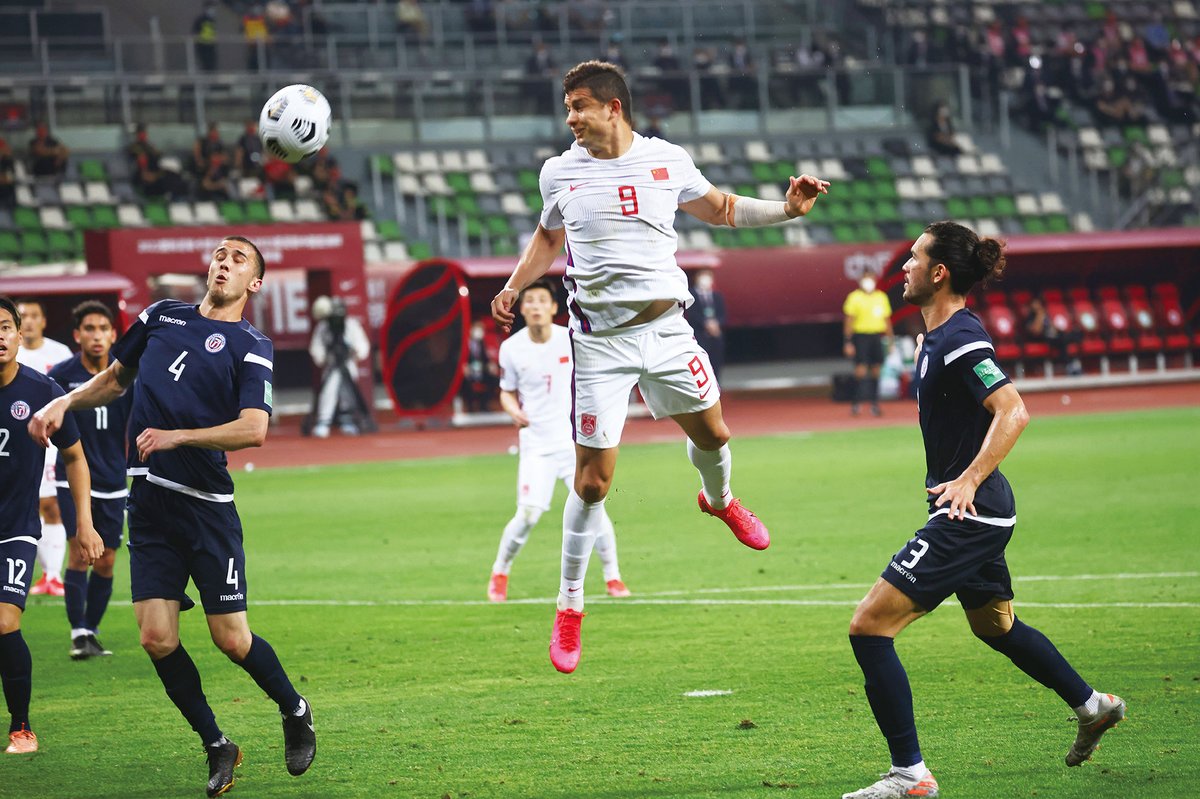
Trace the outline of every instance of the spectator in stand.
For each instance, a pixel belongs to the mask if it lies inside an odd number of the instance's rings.
[[[669,39],[663,38],[659,44],[658,50],[653,61],[653,65],[660,73],[659,83],[663,91],[670,96],[673,109],[683,109],[689,106],[690,92],[688,79],[683,70],[683,66],[674,49]]]
[[[755,76],[756,70],[754,59],[745,40],[740,37],[735,40],[728,56],[730,94],[729,99],[733,108],[752,108],[758,105],[757,98],[758,84]]]
[[[1113,79],[1109,77],[1103,80],[1100,91],[1096,98],[1094,106],[1098,124],[1117,126],[1123,125],[1128,121],[1131,108],[1129,98],[1117,92]]]
[[[714,289],[714,277],[711,269],[702,269],[696,273],[693,283],[692,293],[694,297],[694,303],[685,310],[685,318],[691,325],[694,331],[697,343],[708,353],[715,377],[719,384],[725,357],[725,339],[726,311],[724,297]]]
[[[269,41],[269,33],[264,9],[261,4],[253,4],[248,7],[242,19],[242,29],[247,51],[247,69],[252,72],[267,68],[265,61],[265,48]]]
[[[701,101],[704,109],[720,109],[726,106],[726,94],[720,79],[714,75],[715,53],[711,48],[701,46],[694,49],[692,59],[692,68],[699,76]]]
[[[1032,36],[1027,19],[1021,14],[1017,19],[1010,33],[1011,41],[1010,56],[1009,61],[1011,65],[1023,67],[1028,63],[1033,54]]]
[[[337,161],[330,154],[327,146],[318,151],[315,155],[300,162],[298,169],[301,174],[310,177],[313,183],[313,191],[318,194],[322,194],[330,184],[332,171],[338,168]]]
[[[197,184],[197,199],[203,201],[222,201],[230,199],[231,193],[229,177],[230,169],[227,162],[226,155],[223,151],[214,151],[208,159],[208,168]]]
[[[623,35],[619,32],[615,32],[609,37],[605,52],[601,55],[600,60],[613,64],[623,70],[627,69],[627,63],[622,51],[621,44],[623,40]]]
[[[217,71],[217,48],[216,3],[212,0],[206,0],[204,7],[199,16],[193,22],[192,30],[194,51],[196,56],[197,65],[201,71],[210,72]]]
[[[1022,90],[1022,104],[1030,127],[1034,130],[1041,132],[1054,123],[1058,116],[1061,100],[1061,91],[1053,91],[1046,83],[1040,56],[1034,56],[1029,59],[1029,67],[1025,74]]]
[[[1025,335],[1026,340],[1046,343],[1051,349],[1055,362],[1063,365],[1068,375],[1082,375],[1082,365],[1078,358],[1071,358],[1071,349],[1077,346],[1082,337],[1078,331],[1060,330],[1054,323],[1041,299],[1034,295],[1024,313]]]
[[[160,165],[161,153],[155,145],[149,140],[147,126],[143,123],[138,123],[135,129],[134,139],[126,148],[132,172],[132,183],[142,196],[149,198],[166,197],[173,200],[187,196],[187,187],[182,177],[176,173],[163,170]]]
[[[553,55],[541,36],[533,38],[533,49],[526,60],[525,67],[529,87],[528,100],[533,112],[539,114],[555,113],[561,105],[561,97],[557,97],[558,72]]]
[[[15,161],[8,143],[4,138],[0,136],[0,208],[11,208],[15,206],[15,190],[16,182]]]
[[[934,152],[943,155],[961,155],[962,151],[955,138],[955,128],[948,103],[944,100],[938,100],[935,105],[927,133],[927,140],[930,147]]]
[[[422,42],[428,37],[428,24],[425,13],[418,0],[399,0],[396,7],[396,31],[410,44]]]
[[[342,186],[342,198],[341,202],[343,219],[360,221],[370,218],[369,210],[359,197],[357,184],[347,180]]]
[[[487,410],[499,387],[498,344],[488,338],[488,328],[482,320],[477,320],[471,325],[468,343],[468,355],[463,367],[464,377],[460,393],[468,412],[482,412]]]
[[[295,177],[295,171],[292,165],[276,158],[268,153],[265,158],[263,166],[264,183],[269,197],[273,199],[292,199],[296,198]]]
[[[216,122],[209,122],[205,135],[197,137],[193,145],[191,170],[197,178],[202,178],[208,171],[208,163],[210,156],[216,152],[220,152],[227,155],[227,148],[221,140],[218,126]]]
[[[70,150],[51,135],[47,124],[43,121],[37,124],[35,131],[35,137],[29,142],[30,165],[30,173],[36,177],[62,177],[65,171]]]
[[[234,168],[242,177],[257,177],[261,179],[262,174],[263,148],[262,141],[258,133],[258,128],[256,120],[248,120],[245,125],[245,133],[238,139],[234,153]]]
[[[469,0],[465,15],[468,28],[475,34],[481,34],[495,36],[496,32],[496,21],[493,0]]]
[[[646,138],[664,138],[663,124],[662,119],[658,116],[649,116],[645,126],[639,130],[639,133]]]

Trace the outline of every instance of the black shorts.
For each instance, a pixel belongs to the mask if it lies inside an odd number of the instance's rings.
[[[37,539],[32,536],[17,536],[0,540],[0,601],[24,609],[32,579],[37,552]]]
[[[205,613],[211,615],[245,611],[247,590],[242,527],[234,504],[204,500],[153,484],[141,477],[134,479],[129,498],[129,540],[131,589],[133,602],[154,598],[178,600],[187,608],[192,605],[185,592],[189,576],[198,590]]]
[[[884,359],[883,348],[883,334],[871,334],[855,333],[851,339],[855,349],[854,358],[854,364],[872,366],[881,365]]]
[[[110,498],[91,497],[91,507],[94,527],[108,549],[118,549],[123,541],[125,520],[126,497]],[[74,502],[69,489],[58,486],[57,491],[57,498],[63,523],[66,529],[68,540],[76,535],[77,521]]]
[[[1013,599],[1011,579],[1004,556],[1005,549],[1014,531],[1014,526],[1001,526],[968,519],[950,521],[947,515],[938,515],[931,518],[894,557],[881,576],[925,610],[932,611],[952,594],[956,594],[962,607],[967,610],[978,609],[994,599]]]

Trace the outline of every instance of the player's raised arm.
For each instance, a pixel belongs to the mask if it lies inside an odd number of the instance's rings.
[[[86,383],[66,394],[53,400],[32,416],[28,426],[29,435],[43,447],[48,446],[50,437],[61,428],[65,412],[102,407],[119,398],[136,377],[136,370],[124,366],[118,361],[113,361],[109,366]]]
[[[565,228],[548,229],[539,224],[521,256],[517,266],[504,287],[494,298],[491,305],[493,319],[508,334],[516,317],[512,309],[522,289],[545,274],[561,251],[566,237]]]
[[[104,554],[104,543],[94,528],[91,510],[91,477],[82,444],[77,440],[73,445],[59,450],[76,512],[76,529],[74,537],[70,539],[70,544],[81,556],[89,565]]]
[[[708,224],[733,227],[757,227],[780,223],[805,215],[811,210],[819,194],[828,194],[829,182],[809,175],[791,177],[785,201],[771,201],[725,193],[714,187],[702,197],[679,205],[682,210]]]
[[[139,458],[146,461],[153,452],[170,450],[183,446],[222,451],[231,451],[262,446],[265,442],[269,426],[269,414],[264,410],[256,408],[244,408],[235,420],[209,428],[166,430],[147,428],[140,433],[136,440]]]

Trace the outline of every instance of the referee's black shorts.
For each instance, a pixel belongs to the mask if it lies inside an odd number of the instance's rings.
[[[852,338],[852,342],[855,350],[854,359],[855,365],[863,365],[872,366],[881,365],[883,361],[883,334],[854,333]]]

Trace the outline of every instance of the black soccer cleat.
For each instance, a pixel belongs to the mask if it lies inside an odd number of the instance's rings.
[[[216,797],[225,793],[232,788],[235,780],[234,775],[234,770],[242,761],[242,752],[236,744],[226,739],[223,743],[205,747],[209,766],[210,775],[206,788],[207,797]]]
[[[285,748],[285,762],[289,773],[294,776],[302,775],[307,771],[315,757],[316,741],[311,704],[302,697],[305,705],[305,712],[299,716],[289,713],[285,714],[281,713]]]
[[[86,636],[87,640],[87,646],[90,657],[105,657],[112,656],[112,651],[106,649],[99,641],[97,637],[93,632]]]
[[[84,635],[80,635],[72,638],[72,645],[69,651],[69,655],[72,660],[83,660],[92,656],[89,645],[88,636]]]

